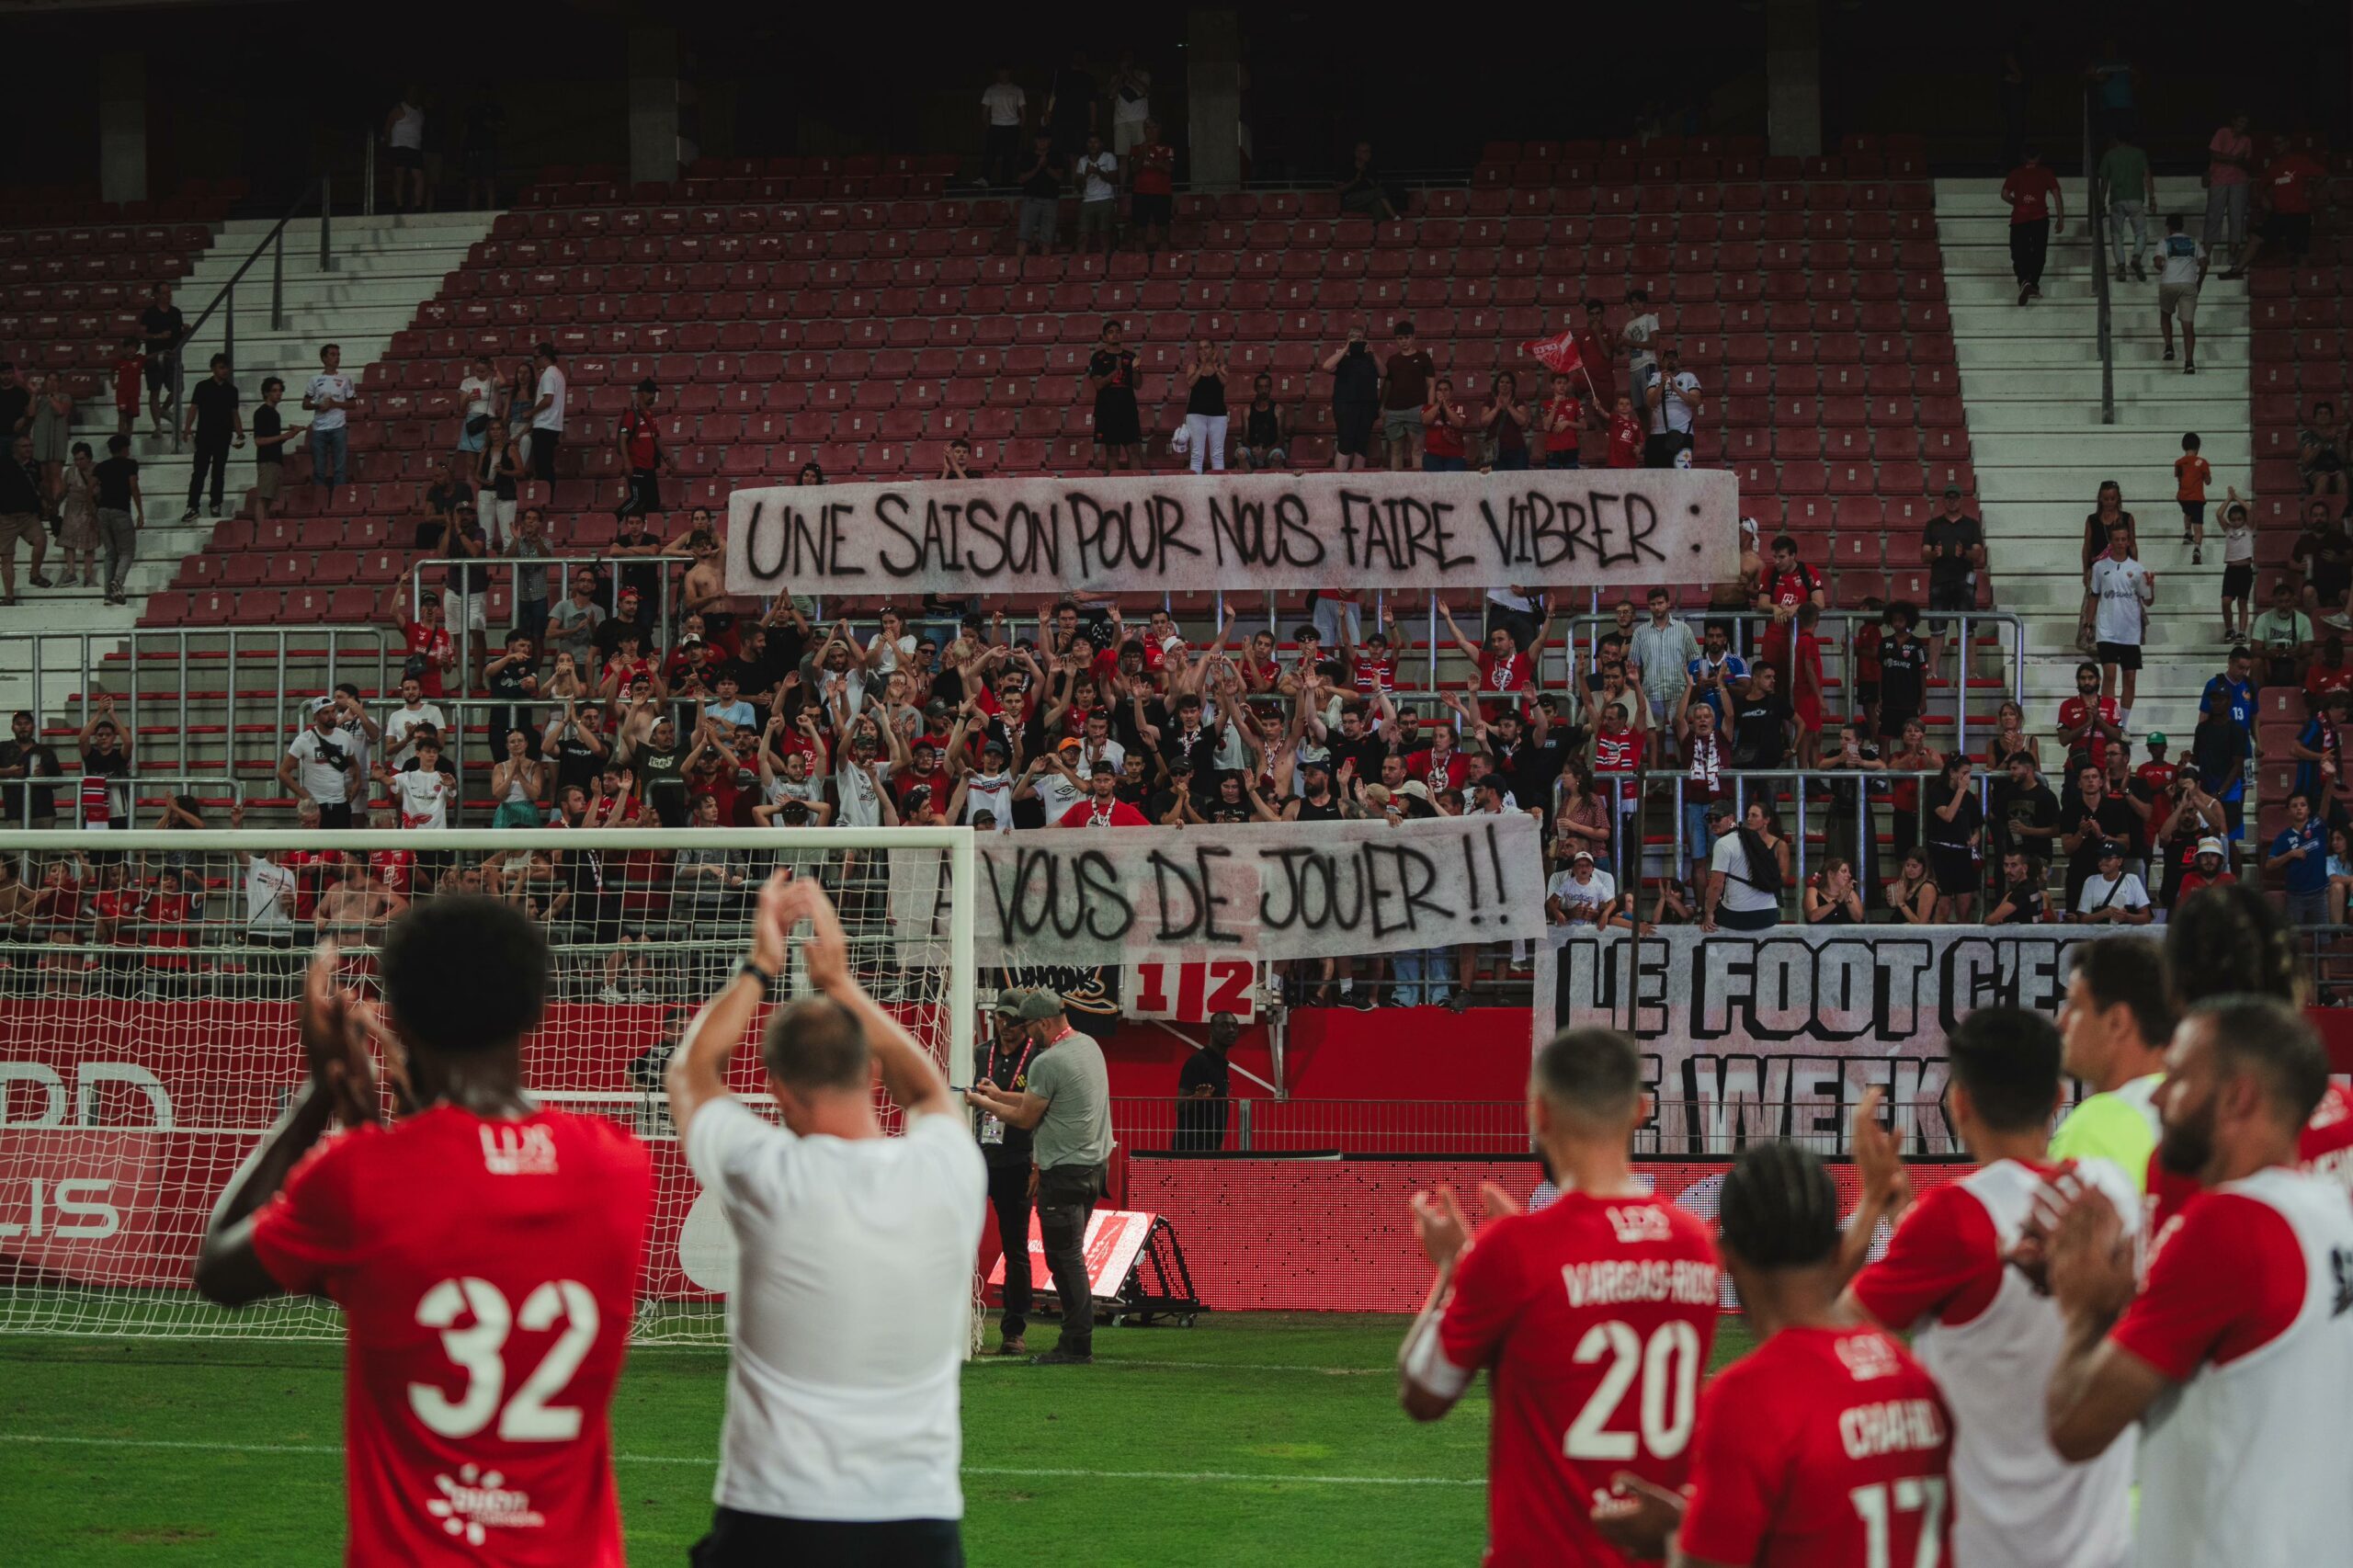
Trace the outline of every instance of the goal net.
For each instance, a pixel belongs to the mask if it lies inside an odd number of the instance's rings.
[[[661,1072],[682,1027],[745,953],[756,889],[774,869],[822,881],[841,911],[858,978],[960,1082],[975,1020],[972,836],[961,829],[287,831],[0,832],[0,850],[17,880],[0,879],[0,1333],[216,1337],[338,1337],[340,1312],[314,1299],[222,1312],[200,1301],[188,1283],[203,1225],[220,1191],[306,1075],[295,1022],[299,979],[316,941],[334,938],[347,983],[371,995],[385,923],[404,905],[457,889],[511,899],[547,930],[554,964],[546,1019],[524,1042],[526,1082],[543,1103],[620,1123],[648,1145],[657,1189],[635,1336],[643,1341],[722,1341],[733,1244],[715,1203],[702,1202],[668,1118]],[[733,1086],[767,1114],[756,1051],[748,1040],[733,1062]],[[807,991],[797,946],[784,983],[792,995]]]

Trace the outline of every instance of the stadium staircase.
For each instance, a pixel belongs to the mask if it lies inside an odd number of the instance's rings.
[[[2060,702],[2075,694],[2084,524],[2102,481],[2116,479],[2138,524],[2141,555],[2159,582],[2131,726],[2136,738],[2158,731],[2186,747],[2205,681],[2222,666],[2217,599],[2222,568],[2218,511],[2226,487],[2292,498],[2293,424],[2287,426],[2288,474],[2257,472],[2248,394],[2249,286],[2209,277],[2198,306],[2198,375],[2163,360],[2154,281],[2111,284],[2115,423],[2103,424],[2091,238],[2080,210],[2080,182],[2068,183],[2067,232],[2052,243],[2040,300],[2019,307],[2007,249],[2007,213],[1995,179],[1947,179],[1937,182],[1937,215],[1990,560],[2000,575],[2002,606],[2026,617],[2028,728],[2048,734]],[[2193,567],[2181,538],[2172,468],[2185,432],[2197,431],[2213,474],[2204,564]],[[2161,178],[2151,229],[2160,238],[2168,210],[2202,222],[2203,196],[2192,177]],[[2281,563],[2295,525],[2273,523],[2268,560]],[[2268,572],[2257,608],[2268,606]]]
[[[372,618],[409,563],[415,485],[456,437],[455,386],[477,349],[507,367],[543,336],[563,349],[575,403],[557,482],[525,494],[550,506],[558,552],[590,552],[610,540],[611,426],[641,377],[659,381],[684,504],[718,504],[738,485],[785,481],[807,460],[839,478],[933,474],[950,435],[966,435],[991,472],[1088,472],[1093,457],[1081,369],[1107,313],[1123,316],[1143,364],[1148,431],[1175,424],[1184,347],[1203,335],[1231,343],[1241,372],[1268,369],[1302,429],[1295,462],[1316,469],[1331,460],[1331,410],[1316,361],[1353,324],[1412,316],[1466,400],[1483,398],[1499,369],[1536,374],[1517,347],[1641,284],[1711,395],[1696,457],[1739,471],[1745,507],[1770,536],[1787,529],[1830,584],[1834,605],[1926,594],[1917,532],[1946,483],[1976,488],[1931,188],[1915,146],[1851,142],[1831,160],[1768,160],[1756,142],[1728,139],[1668,144],[1536,143],[1490,146],[1468,186],[1418,190],[1394,224],[1343,218],[1329,190],[1180,197],[1176,243],[1158,256],[1012,257],[1010,203],[954,198],[922,166],[727,167],[673,189],[624,187],[585,171],[546,180],[486,227],[380,225],[382,263],[307,284],[292,331],[263,340],[294,387],[330,332],[364,373],[375,414],[354,427],[354,484],[257,532],[246,514],[210,529],[145,609],[146,627],[321,626]],[[265,797],[293,699],[330,684],[315,660],[276,683],[203,681],[209,733],[153,736],[142,767],[221,769]],[[1972,737],[2009,689],[2009,652],[1989,626],[1967,674]],[[1407,676],[1460,687],[1471,673],[1450,646],[1430,650],[1419,611],[1402,615]],[[172,506],[185,487],[185,458],[149,479]],[[1195,632],[1209,631],[1207,597],[1175,606]],[[1932,729],[1949,740],[1950,687],[1933,698]],[[1296,601],[1267,607],[1282,634],[1302,613]],[[1582,657],[1596,631],[1556,622]]]

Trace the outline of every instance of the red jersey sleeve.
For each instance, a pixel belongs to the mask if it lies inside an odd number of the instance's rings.
[[[334,1282],[359,1256],[349,1200],[355,1160],[371,1132],[364,1129],[333,1137],[313,1149],[294,1167],[282,1189],[254,1215],[253,1240],[257,1258],[275,1280],[290,1293],[334,1295]]]
[[[1901,1333],[1931,1315],[1947,1324],[1966,1323],[1983,1312],[1999,1291],[2003,1267],[1993,1221],[1981,1202],[1958,1183],[1931,1189],[1899,1221],[1883,1256],[1858,1273],[1851,1287],[1859,1301],[1885,1327]]]
[[[1755,1562],[1773,1525],[1785,1487],[1781,1475],[1778,1436],[1770,1430],[1777,1405],[1733,1369],[1717,1377],[1701,1393],[1689,1477],[1690,1499],[1678,1533],[1678,1547],[1683,1554],[1719,1564]]]
[[[1517,1240],[1519,1218],[1508,1215],[1484,1225],[1459,1267],[1451,1295],[1438,1324],[1438,1346],[1449,1369],[1460,1375],[1463,1386],[1479,1368],[1490,1365],[1527,1301],[1525,1270]]]
[[[2143,1288],[2110,1331],[2110,1340],[2176,1381],[2186,1381],[2205,1362],[2227,1363],[2273,1340],[2291,1324],[2305,1298],[2303,1248],[2285,1219],[2268,1204],[2228,1192],[2205,1192],[2187,1206],[2174,1232],[2156,1247]]]

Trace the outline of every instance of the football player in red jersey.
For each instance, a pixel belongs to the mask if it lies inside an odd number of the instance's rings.
[[[1563,1030],[1537,1055],[1529,1095],[1529,1124],[1546,1170],[1563,1195],[1539,1212],[1523,1214],[1493,1186],[1485,1193],[1493,1218],[1475,1240],[1451,1191],[1415,1194],[1413,1211],[1423,1245],[1438,1271],[1429,1300],[1401,1348],[1401,1403],[1416,1421],[1435,1421],[1450,1410],[1483,1366],[1490,1369],[1493,1398],[1486,1565],[1619,1564],[1627,1561],[1599,1535],[1590,1515],[1617,1473],[1628,1471],[1665,1488],[1680,1485],[1687,1471],[1699,1381],[1706,1365],[1717,1318],[1719,1269],[1704,1225],[1636,1180],[1629,1160],[1632,1133],[1651,1115],[1637,1049],[1625,1036],[1600,1028]]]
[[[2176,1030],[2157,1102],[2163,1125],[2158,1158],[2168,1171],[2195,1176],[2199,1189],[2151,1244],[2137,1279],[2132,1246],[2108,1205],[2079,1199],[2064,1210],[2051,1242],[2048,1276],[2068,1335],[2044,1398],[2052,1446],[2072,1461],[2099,1454],[2139,1424],[2141,1500],[2135,1562],[2148,1568],[2286,1568],[2342,1560],[2353,1530],[2353,1474],[2341,1426],[2353,1381],[2353,1210],[2326,1177],[2298,1168],[2300,1138],[2328,1087],[2327,1055],[2298,1006],[2276,997],[2234,995],[2192,1003]]]
[[[455,893],[410,909],[391,924],[381,951],[381,1014],[337,986],[331,944],[313,961],[300,1016],[311,1080],[230,1182],[206,1228],[194,1280],[208,1300],[236,1307],[282,1294],[324,1294],[347,1313],[346,1419],[348,1564],[620,1565],[624,1558],[608,1415],[631,1317],[652,1199],[648,1153],[617,1125],[536,1108],[522,1085],[520,1037],[540,1018],[550,965],[544,937],[512,904]],[[369,1045],[373,1040],[404,1115],[383,1125]]]
[[[1953,1423],[1936,1383],[1896,1338],[1841,1310],[1841,1226],[1836,1187],[1817,1156],[1789,1142],[1752,1143],[1724,1179],[1721,1191],[1720,1248],[1757,1338],[1757,1348],[1714,1377],[1699,1402],[1688,1497],[1634,1473],[1620,1478],[1630,1500],[1597,1509],[1597,1519],[1615,1540],[1635,1555],[1654,1557],[1668,1547],[1676,1568],[1938,1568],[1950,1561],[1949,1462]]]

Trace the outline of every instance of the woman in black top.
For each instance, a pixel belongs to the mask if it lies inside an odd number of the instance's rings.
[[[1967,755],[1957,752],[1945,757],[1941,778],[1927,784],[1925,836],[1941,893],[1937,917],[1945,923],[1972,922],[1979,879],[1975,848],[1983,829],[1982,812],[1972,777],[1973,762]]]
[[[2085,587],[2088,591],[2093,563],[2109,551],[2108,533],[2110,528],[2120,525],[2127,532],[2129,558],[2138,560],[2137,527],[2133,515],[2122,508],[2120,485],[2113,480],[2103,482],[2098,488],[2095,509],[2086,516],[2081,555],[2081,565]]]
[[[1188,389],[1185,424],[1188,438],[1191,472],[1203,472],[1205,460],[1213,472],[1224,472],[1228,418],[1223,377],[1226,367],[1222,350],[1206,339],[1200,341],[1184,373]]]
[[[1516,375],[1506,370],[1496,375],[1488,404],[1480,421],[1488,437],[1487,467],[1496,470],[1524,470],[1529,466],[1526,428],[1529,415],[1518,397]]]
[[[1863,906],[1851,864],[1844,858],[1833,857],[1826,859],[1819,875],[1810,880],[1803,892],[1802,907],[1803,918],[1808,925],[1838,925],[1861,923],[1863,916]]]
[[[1240,451],[1245,467],[1253,472],[1287,465],[1287,442],[1280,413],[1273,399],[1273,377],[1262,371],[1254,380],[1252,403],[1247,410]]]
[[[1365,469],[1372,428],[1380,414],[1380,368],[1366,342],[1363,326],[1351,327],[1347,344],[1322,361],[1322,369],[1334,376],[1333,408],[1336,429],[1336,469],[1346,471]]]
[[[487,434],[487,443],[478,460],[476,504],[483,530],[494,551],[503,552],[508,540],[513,539],[517,506],[517,483],[520,471],[512,444],[503,427],[493,424]]]

